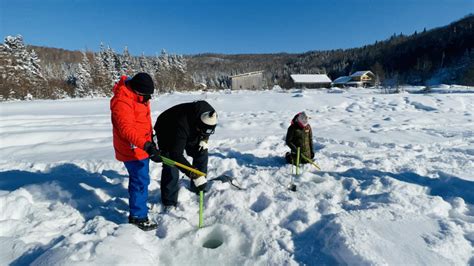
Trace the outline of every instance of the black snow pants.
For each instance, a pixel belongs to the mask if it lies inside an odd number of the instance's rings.
[[[179,171],[177,167],[173,167],[163,164],[161,180],[161,197],[163,205],[168,206],[172,205],[176,206],[178,201],[179,181]],[[207,173],[208,159],[208,150],[199,151],[197,146],[190,148],[186,148],[186,153],[193,158],[192,167],[202,172]],[[197,192],[194,182],[190,181],[190,190],[195,192],[196,190]],[[162,155],[169,158],[169,152],[162,151]]]

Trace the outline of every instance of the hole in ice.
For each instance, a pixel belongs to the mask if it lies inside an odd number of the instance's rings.
[[[224,242],[223,236],[222,236],[221,232],[217,231],[214,231],[210,233],[210,234],[204,241],[203,245],[201,245],[205,248],[211,249],[215,249],[221,246]]]
[[[212,249],[216,249],[217,248],[223,244],[223,241],[220,239],[208,239],[203,245],[204,248]]]

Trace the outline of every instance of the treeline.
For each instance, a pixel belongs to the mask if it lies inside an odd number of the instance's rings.
[[[158,92],[176,91],[194,89],[196,85],[187,71],[187,63],[185,57],[178,55],[170,55],[163,50],[160,55],[149,57],[144,55],[137,57],[131,56],[126,46],[122,54],[118,54],[112,49],[101,44],[99,53],[85,52],[73,52],[60,49],[40,47],[27,47],[24,43],[22,36],[7,36],[0,48],[0,96],[1,100],[20,99],[55,99],[69,97],[84,97],[111,96],[113,84],[123,75],[132,75],[138,72],[145,72],[150,73],[155,82]]]
[[[333,80],[341,76],[350,74],[359,70],[370,70],[374,72],[382,84],[390,86],[401,84],[426,85],[437,83],[474,85],[474,15],[471,14],[460,20],[444,27],[416,32],[411,35],[395,34],[387,40],[359,48],[324,51],[313,51],[301,54],[232,55],[210,54],[203,54],[190,57],[188,61],[189,71],[193,73],[198,73],[202,76],[213,77],[224,77],[231,74],[260,70],[264,70],[267,83],[269,86],[277,84],[286,89],[290,86],[290,74],[315,74],[320,73],[327,74]]]
[[[447,26],[434,29],[428,31],[416,32],[411,35],[395,34],[388,40],[359,48],[344,50],[337,50],[326,52],[311,52],[298,56],[296,60],[286,65],[293,72],[303,71],[323,71],[327,73],[333,78],[351,73],[358,70],[372,70],[379,78],[381,82],[390,85],[404,83],[424,85],[432,83],[454,83],[470,85],[474,85],[474,78],[473,74],[474,68],[474,15],[470,15]]]
[[[287,89],[290,85],[290,74],[299,73],[303,74],[326,73],[333,79],[360,70],[372,70],[383,85],[411,84],[424,85],[435,83],[474,85],[474,15],[470,15],[447,26],[415,33],[411,35],[395,34],[389,39],[359,48],[324,51],[313,51],[301,54],[242,54],[238,55],[202,54],[188,56],[170,55],[163,50],[159,56],[131,56],[127,48],[118,53],[102,44],[98,53],[86,51],[80,52],[60,49],[25,45],[21,36],[8,36],[0,46],[0,99],[13,99],[44,98],[52,99],[68,97],[109,96],[114,82],[123,74],[131,75],[143,71],[151,74],[155,81],[158,92],[201,89],[230,89],[230,75],[260,70],[264,70],[265,88],[277,85]]]

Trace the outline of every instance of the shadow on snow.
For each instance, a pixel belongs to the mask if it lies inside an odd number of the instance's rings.
[[[326,254],[324,250],[325,245],[323,241],[323,237],[320,236],[322,230],[329,220],[333,219],[335,216],[334,214],[330,214],[324,216],[317,222],[309,227],[304,231],[298,234],[294,235],[293,239],[294,245],[294,259],[301,265],[339,265],[338,261],[330,255]]]
[[[446,201],[456,197],[460,197],[467,203],[474,204],[474,182],[462,179],[453,175],[440,171],[437,172],[439,178],[432,178],[420,175],[413,172],[408,172],[394,173],[362,168],[363,169],[350,169],[342,173],[328,172],[328,174],[338,177],[344,178],[345,177],[351,177],[360,180],[371,180],[376,177],[381,177],[386,176],[403,182],[410,183],[426,187],[429,189],[429,194],[433,196],[440,196]]]
[[[349,177],[362,181],[359,185],[362,187],[371,185],[373,180],[375,180],[379,177],[389,177],[404,182],[427,187],[429,195],[442,197],[445,200],[449,200],[455,197],[459,197],[469,204],[474,204],[474,182],[462,179],[444,172],[437,172],[439,178],[432,178],[424,176],[411,172],[394,173],[368,169],[350,169],[344,172],[319,172],[319,175],[329,174],[337,179],[342,180]],[[323,228],[338,214],[329,214],[321,217],[321,219],[300,233],[294,233],[293,239],[294,243],[294,253],[295,259],[299,264],[316,265],[334,265],[341,264],[333,256],[326,254],[325,245],[323,238]],[[389,197],[388,192],[370,196],[349,192],[349,197],[358,198],[362,199],[359,207],[363,208],[367,208],[371,206],[371,202],[377,202],[382,203],[387,202]],[[347,211],[353,210],[353,207],[342,206]]]
[[[33,172],[14,170],[0,172],[0,190],[11,191],[21,188],[26,188],[35,186],[34,191],[39,189],[41,197],[51,201],[56,201],[70,205],[80,212],[86,221],[97,216],[103,216],[105,219],[118,224],[126,222],[128,213],[128,191],[122,184],[126,176],[121,175],[115,171],[109,170],[105,170],[101,173],[91,173],[73,164],[63,164],[55,167],[46,172]],[[64,236],[51,240],[48,244],[32,247],[10,264],[12,265],[27,265],[31,263],[48,249],[53,246],[64,238]],[[101,198],[97,193],[103,192],[109,197]],[[60,190],[56,189],[59,185]]]
[[[123,179],[127,177],[110,170],[103,171],[102,174],[98,173],[91,173],[73,164],[63,164],[55,167],[46,172],[33,172],[14,170],[0,172],[0,190],[13,191],[19,188],[34,185],[38,185],[41,192],[41,196],[48,200],[62,202],[70,205],[79,211],[87,221],[99,215],[106,219],[115,223],[121,223],[126,221],[128,209],[128,191],[122,184]],[[104,199],[99,196],[99,190],[111,198]],[[62,190],[58,191],[51,186],[59,186]],[[69,195],[65,195],[62,191],[66,191]],[[107,180],[113,180],[113,182]]]

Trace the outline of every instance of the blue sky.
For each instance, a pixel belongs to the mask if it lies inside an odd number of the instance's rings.
[[[294,53],[312,50],[322,50],[357,47],[387,38],[394,33],[410,34],[414,32],[445,25],[474,12],[474,0],[287,0],[283,1],[255,0],[230,1],[222,0],[172,0],[167,1],[153,0],[0,0],[0,36],[22,34],[26,43],[72,50],[98,50],[101,41],[121,53],[126,44],[133,55],[141,54],[154,55],[163,48],[173,53],[192,54],[208,52],[233,54],[240,53],[268,53],[285,52]]]

